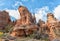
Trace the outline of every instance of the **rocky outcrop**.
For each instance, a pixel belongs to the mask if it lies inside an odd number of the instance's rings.
[[[4,29],[5,27],[6,26],[11,22],[10,17],[8,12],[4,11],[0,11],[0,29]]]
[[[29,25],[34,23],[35,19],[31,14],[26,7],[22,6],[19,6],[18,10],[20,14],[21,19],[20,17],[19,21],[18,19],[16,25]]]
[[[47,22],[42,21],[41,19],[39,20],[38,25],[39,26],[39,31],[37,31],[37,34],[35,38],[38,39],[39,38],[40,39],[43,36],[46,38],[48,36],[50,41],[52,41],[54,39],[58,38],[56,37],[57,34],[58,36],[60,35],[59,30],[60,30],[60,21],[57,20],[52,13],[49,13],[47,14]],[[38,36],[38,35],[40,35]],[[48,35],[46,36],[46,35]],[[42,35],[41,34],[42,34]],[[45,36],[44,35],[45,35]],[[40,37],[39,36],[40,36]]]
[[[43,20],[39,20],[39,21],[36,25],[36,19],[34,14],[33,17],[26,7],[22,6],[19,6],[18,10],[20,14],[20,16],[21,18],[16,21],[16,24],[13,28],[13,32],[12,30],[11,36],[27,36],[35,32],[36,32],[37,35],[35,36],[40,38],[40,36],[44,37],[42,36],[46,37],[47,34],[47,38],[48,36],[50,41],[54,39],[55,37],[56,39],[56,33],[55,32],[59,32],[60,24],[59,26],[60,22],[60,21],[57,20],[52,13],[48,13],[47,16],[47,21],[45,23]],[[57,29],[58,29],[58,30],[57,31]],[[58,34],[59,34],[60,33],[58,33]],[[39,35],[39,36],[38,37],[38,35]]]
[[[57,24],[55,23],[58,23],[56,19],[52,13],[48,13],[47,16],[47,24],[49,32],[48,33],[50,41],[55,38],[56,38],[56,36],[54,30],[54,29],[58,27],[56,27]]]
[[[39,33],[43,33],[45,28],[46,28],[45,22],[44,21],[40,19],[38,23],[39,29]]]
[[[12,30],[11,36],[19,36],[17,37],[21,36],[19,37],[24,36],[28,36],[32,34],[34,34],[32,33],[38,30],[38,26],[36,25],[30,25],[28,26],[22,26],[14,27],[13,32]]]
[[[35,39],[46,38],[48,37],[47,31],[47,27],[46,23],[42,20],[40,19],[37,24],[39,28],[37,32],[35,32],[35,36],[34,37]]]
[[[32,34],[32,33],[38,29],[38,26],[34,23],[36,23],[35,14],[33,17],[32,15],[28,10],[27,8],[23,6],[19,6],[18,10],[20,14],[20,18],[21,17],[18,21],[17,19],[16,25],[15,25],[13,30],[11,34],[13,36],[24,36]],[[17,28],[18,28],[18,29],[17,30]]]

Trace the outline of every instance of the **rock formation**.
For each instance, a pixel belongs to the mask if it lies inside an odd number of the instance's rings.
[[[33,24],[34,20],[35,21],[31,14],[26,7],[23,6],[19,6],[18,10],[20,14],[20,18],[21,17],[19,20],[18,19],[16,24],[19,25],[28,25]]]
[[[50,41],[55,38],[56,38],[56,36],[55,32],[58,32],[58,30],[56,29],[60,28],[60,24],[59,26],[60,22],[60,21],[57,20],[52,13],[48,13],[47,16],[47,22],[45,22],[41,20],[39,20],[38,24],[36,24],[36,20],[35,15],[33,17],[26,7],[22,6],[19,6],[18,10],[20,14],[20,16],[21,18],[16,21],[16,24],[13,28],[13,32],[12,30],[11,36],[27,36],[35,32],[36,30],[37,34],[38,37],[38,35],[43,36],[45,34],[48,34]],[[42,33],[43,35],[41,35]],[[46,36],[45,35],[45,37],[46,37]]]
[[[44,36],[45,33],[49,38],[50,41],[52,41],[53,39],[56,39],[56,35],[60,35],[59,30],[60,30],[60,21],[57,20],[52,13],[49,13],[47,14],[47,22],[42,21],[41,19],[39,20],[38,25],[39,26],[39,31],[37,31],[38,32],[36,38],[37,39],[37,37],[41,38],[42,36]],[[45,38],[46,38],[46,35]],[[38,36],[38,35],[40,35]],[[42,35],[41,35],[42,34]],[[40,36],[40,37],[39,36]]]
[[[45,22],[40,19],[38,23],[39,29],[41,34],[42,32],[43,34],[43,30],[45,29]]]
[[[46,38],[48,37],[47,30],[47,26],[44,21],[40,19],[37,24],[39,28],[37,32],[35,32],[35,36],[34,37],[35,39]]]
[[[0,29],[4,29],[6,25],[10,23],[11,22],[10,17],[8,12],[4,11],[0,11]]]
[[[57,21],[53,14],[52,13],[48,13],[47,16],[47,21],[48,31],[49,39],[51,40],[55,38],[56,38],[56,37],[54,30],[55,26],[56,28],[55,24],[56,26]]]
[[[14,27],[12,34],[10,35],[15,36],[16,35],[16,36],[24,36],[24,35],[29,35],[32,34],[34,31],[38,29],[38,26],[37,25],[35,25],[36,20],[35,20],[35,15],[33,17],[30,12],[28,11],[28,9],[25,7],[24,6],[19,6],[18,11],[19,11],[20,15],[21,18],[19,20],[17,20],[16,24]],[[18,27],[19,29],[17,29]],[[18,33],[19,31],[20,33]],[[15,29],[16,28],[16,29]],[[15,30],[14,29],[15,29]],[[15,33],[15,34],[14,34]]]

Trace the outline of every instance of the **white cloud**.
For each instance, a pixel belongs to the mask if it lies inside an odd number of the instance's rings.
[[[20,19],[20,15],[18,11],[19,10],[5,10],[10,13],[9,14],[9,15],[17,19]]]
[[[16,7],[21,5],[24,6],[22,2],[18,1],[15,1],[15,4],[12,5],[13,8],[18,9]]]
[[[49,10],[50,9],[46,6],[41,8],[40,8],[35,11],[36,13],[35,14],[37,23],[39,19],[44,20],[42,21],[46,21],[47,17],[46,18],[47,13]]]
[[[16,1],[14,5],[16,6],[19,5],[23,5],[23,3],[18,1]]]
[[[58,6],[54,8],[53,13],[54,11],[54,16],[58,19],[60,20],[60,5],[58,5]]]

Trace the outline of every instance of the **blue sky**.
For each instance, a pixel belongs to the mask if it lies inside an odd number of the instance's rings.
[[[17,9],[18,7],[18,6],[22,5],[26,6],[30,11],[31,9],[34,10],[37,8],[40,8],[44,6],[48,6],[50,10],[55,9],[53,8],[60,4],[60,0],[0,0],[0,10],[9,9]],[[34,12],[33,10],[32,12]]]
[[[59,19],[59,17],[56,16],[57,15],[56,13],[57,13],[57,10],[59,10],[57,9],[59,7],[60,8],[60,0],[0,0],[0,10],[7,10],[10,13],[10,15],[16,18],[17,16],[15,17],[15,15],[17,12],[16,12],[18,8],[20,5],[22,5],[28,8],[29,11],[32,13],[35,13],[37,20],[42,19],[42,20],[46,20],[46,14],[47,12],[52,12],[52,13],[55,13],[54,15]],[[15,13],[13,13],[13,15],[11,13],[14,11]],[[59,11],[58,13],[60,13]],[[57,10],[56,9],[57,9]],[[59,15],[59,14],[58,15]],[[42,18],[43,18],[43,19]],[[12,20],[13,20],[13,19]]]

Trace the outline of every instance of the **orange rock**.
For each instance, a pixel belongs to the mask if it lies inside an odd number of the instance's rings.
[[[35,17],[33,17],[26,7],[22,6],[19,6],[18,10],[20,14],[20,17],[22,17],[18,20],[17,20],[16,24],[21,25],[29,25],[34,23],[35,19]]]
[[[56,38],[56,36],[54,32],[54,29],[52,29],[56,27],[54,27],[55,25],[56,19],[53,14],[49,13],[47,15],[47,24],[49,31],[48,33],[49,37],[50,39],[51,37],[51,40],[55,38]]]
[[[21,19],[20,17],[20,19],[16,21],[16,25],[14,27],[15,30],[14,30],[12,31],[19,30],[15,32],[18,32],[16,33],[17,35],[15,36],[21,35],[19,36],[30,35],[31,34],[38,29],[38,26],[34,24],[36,24],[36,22],[35,15],[32,16],[32,15],[28,10],[27,8],[23,6],[19,6],[18,10],[20,14]],[[18,28],[19,29],[17,29],[17,28]],[[14,33],[14,32],[13,31],[13,33]],[[11,32],[11,34],[12,34],[12,33]],[[16,28],[16,29],[15,29],[15,28]]]

